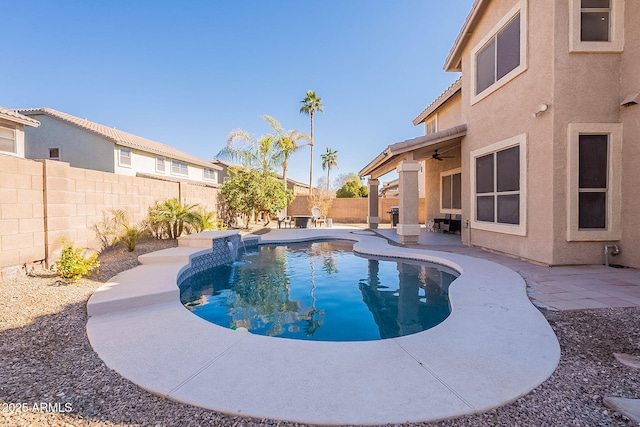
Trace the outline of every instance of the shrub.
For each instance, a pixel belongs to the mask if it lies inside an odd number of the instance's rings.
[[[99,267],[98,254],[96,253],[86,259],[82,254],[82,249],[78,248],[74,248],[73,243],[66,244],[66,239],[62,238],[63,248],[60,258],[55,263],[56,270],[60,276],[75,282],[86,276]]]
[[[196,210],[198,204],[184,205],[176,198],[159,202],[149,208],[148,222],[152,233],[156,238],[164,238],[165,236],[171,239],[176,239],[181,236],[185,231],[188,235],[194,229],[194,225],[198,224],[199,216]]]
[[[136,224],[132,226],[125,224],[123,226],[124,229],[119,238],[119,241],[122,241],[125,245],[129,253],[134,251],[138,241],[147,234],[146,227]]]
[[[102,249],[113,247],[117,244],[122,234],[123,228],[128,222],[127,214],[125,210],[121,209],[113,209],[103,213],[103,221],[94,225],[93,228],[102,245]]]

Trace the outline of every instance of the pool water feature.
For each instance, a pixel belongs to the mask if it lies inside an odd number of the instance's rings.
[[[428,329],[442,322],[449,314],[448,287],[458,275],[456,271],[440,265],[408,260],[365,258],[352,253],[353,242],[341,241],[316,241],[283,245],[264,245],[239,251],[235,261],[190,275],[179,283],[181,302],[193,313],[215,324],[229,328],[245,328],[254,334],[317,341],[366,341],[404,336]]]

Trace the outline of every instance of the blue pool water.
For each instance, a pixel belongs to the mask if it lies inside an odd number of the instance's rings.
[[[408,335],[428,329],[442,322],[449,314],[448,287],[459,274],[455,271],[439,265],[404,260],[370,259],[352,253],[353,242],[341,241],[315,242],[260,246],[240,254],[236,262],[224,265],[193,275],[180,284],[181,301],[193,313],[211,322],[224,327],[235,328],[245,327],[252,333],[269,336],[320,341],[352,341],[375,340]]]

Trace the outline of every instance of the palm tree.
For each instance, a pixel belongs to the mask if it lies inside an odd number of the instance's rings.
[[[305,98],[300,102],[303,104],[300,109],[300,113],[306,114],[310,116],[310,142],[309,144],[311,148],[310,161],[310,179],[309,183],[311,196],[313,192],[313,158],[314,136],[314,115],[316,111],[323,112],[322,99],[316,95],[315,91],[307,90]]]
[[[275,141],[277,149],[276,160],[282,167],[284,188],[287,189],[287,176],[288,164],[290,156],[302,146],[297,143],[302,140],[309,140],[309,136],[296,130],[289,130],[285,132],[279,122],[271,116],[265,115],[262,117],[268,121],[275,133]]]
[[[321,155],[322,161],[322,166],[323,170],[327,169],[327,192],[329,191],[330,175],[330,170],[334,167],[338,167],[337,160],[337,151],[331,150],[330,148],[326,148],[326,154]]]
[[[277,149],[274,136],[268,135],[256,140],[247,132],[240,129],[236,129],[231,131],[228,137],[226,147],[217,154],[216,158],[228,159],[235,162],[239,162],[243,166],[250,169],[257,169],[264,175],[274,171],[277,165]]]

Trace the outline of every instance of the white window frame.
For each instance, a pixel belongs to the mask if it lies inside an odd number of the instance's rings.
[[[470,71],[471,81],[471,106],[490,95],[527,70],[528,44],[528,16],[527,12],[528,8],[528,0],[520,0],[487,34],[480,42],[475,45],[471,51]],[[519,13],[520,15],[520,64],[504,76],[480,93],[476,95],[477,77],[477,67],[476,62],[477,54],[493,39],[499,34],[502,29]]]
[[[432,117],[426,120],[425,125],[425,135],[427,135],[438,132],[438,115],[436,112]],[[430,129],[430,124],[432,127],[431,131]]]
[[[118,162],[119,166],[124,167],[131,168],[132,166],[132,150],[127,148],[122,148],[121,146],[118,151]],[[125,161],[122,160],[127,158],[127,156],[123,156],[124,153],[128,153],[128,163]]]
[[[157,173],[162,173],[162,174],[166,173],[166,159],[163,157],[158,156],[155,160],[155,169]],[[161,163],[162,167],[159,167]]]
[[[569,28],[570,30],[569,39],[570,43],[569,48],[569,52],[590,52],[609,53],[622,52],[624,49],[624,20],[625,0],[611,0],[609,41],[596,42],[590,41],[581,41],[581,0],[570,0]]]
[[[622,217],[621,211],[622,197],[622,143],[623,125],[619,123],[570,123],[568,127],[567,184],[567,241],[605,241],[620,240],[622,236],[622,229],[621,225]],[[580,229],[578,212],[579,190],[579,138],[580,134],[605,134],[609,136],[608,144],[607,195],[606,229]]]
[[[62,158],[62,148],[59,146],[51,146],[53,147],[48,147],[49,156],[48,158],[49,160],[53,160],[60,161]],[[52,149],[57,149],[58,151],[58,156],[56,157],[51,157],[51,150],[54,150]]]
[[[172,175],[183,176],[188,176],[188,165],[186,162],[173,159],[171,162],[171,173]],[[184,166],[184,174],[182,171],[182,166]]]
[[[442,204],[443,187],[442,184],[443,177],[448,176],[452,176],[458,174],[462,174],[462,167],[440,172],[440,198],[439,202],[440,206],[440,213],[445,214],[462,214],[462,208],[458,209],[445,209]],[[461,189],[462,192],[462,187]],[[461,185],[462,186],[462,182]]]
[[[471,204],[470,224],[472,228],[493,232],[523,236],[527,236],[527,134],[523,133],[476,150],[470,152]],[[520,165],[519,194],[519,224],[509,224],[493,222],[480,221],[476,220],[476,159],[483,156],[501,151],[515,146],[519,146]]]
[[[16,155],[18,154],[18,149],[17,132],[15,127],[10,125],[0,124],[0,126],[3,130],[11,132],[13,136],[12,138],[13,142],[13,150],[11,151],[0,150],[0,152],[5,153]],[[10,138],[2,137],[3,140],[10,141]]]
[[[210,181],[214,183],[218,183],[218,171],[212,168],[204,168],[203,171],[203,180]]]

